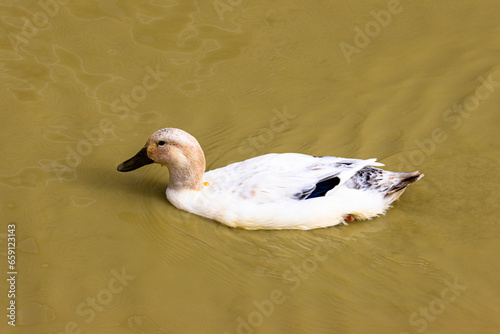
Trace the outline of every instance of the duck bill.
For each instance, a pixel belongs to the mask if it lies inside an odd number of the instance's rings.
[[[143,147],[135,156],[128,160],[120,164],[117,168],[118,171],[123,172],[127,172],[132,171],[146,165],[153,163],[154,161],[150,159],[147,155],[147,147]]]

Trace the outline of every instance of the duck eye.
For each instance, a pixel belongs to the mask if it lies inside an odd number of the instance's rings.
[[[166,143],[163,141],[159,141],[157,144],[157,146],[164,146]]]

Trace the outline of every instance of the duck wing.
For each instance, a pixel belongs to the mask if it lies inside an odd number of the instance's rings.
[[[374,159],[363,160],[357,159],[348,159],[329,156],[318,157],[293,153],[284,153],[282,154],[268,154],[229,165],[225,167],[210,171],[205,174],[208,178],[212,179],[221,192],[230,192],[234,195],[260,203],[267,203],[288,200],[305,200],[329,195],[339,188],[365,166],[383,166]]]

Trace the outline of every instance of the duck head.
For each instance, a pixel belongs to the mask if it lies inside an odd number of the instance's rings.
[[[187,189],[198,190],[202,188],[203,176],[205,169],[205,160],[203,152],[197,140],[188,133],[182,130],[174,128],[165,128],[157,131],[149,138],[144,146],[135,156],[119,165],[116,169],[121,172],[127,172],[132,171],[148,164],[155,163],[168,167],[170,175],[169,188]]]

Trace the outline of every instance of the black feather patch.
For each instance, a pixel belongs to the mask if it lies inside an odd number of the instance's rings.
[[[312,188],[296,194],[294,198],[301,200],[319,197],[325,196],[327,192],[332,189],[340,183],[340,178],[336,177],[326,179],[319,182]]]
[[[334,177],[317,183],[315,189],[304,199],[308,199],[318,197],[325,196],[325,194],[336,186],[340,183],[340,178],[336,177]]]

